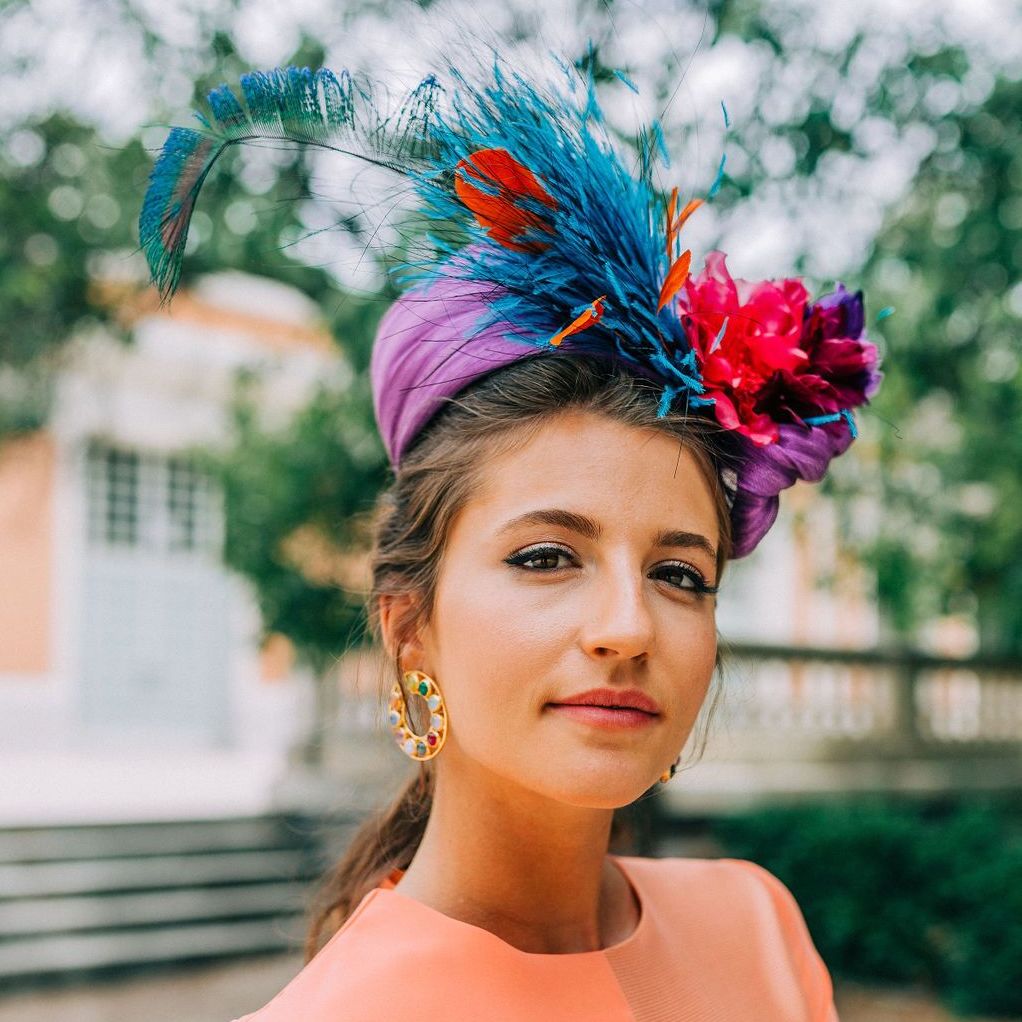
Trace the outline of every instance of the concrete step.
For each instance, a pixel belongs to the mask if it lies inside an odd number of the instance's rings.
[[[68,982],[91,976],[266,952],[299,952],[305,935],[307,904],[313,882],[337,848],[325,848],[346,826],[342,819],[325,826],[312,818],[270,817],[199,821],[161,821],[157,823],[22,828],[0,832],[0,986],[6,990]]]
[[[96,895],[120,891],[194,887],[273,879],[299,881],[306,879],[307,859],[305,852],[295,850],[272,851],[214,852],[209,854],[173,855],[154,855],[136,858],[102,858],[94,860],[55,862],[27,862],[0,866],[0,899],[31,898],[86,894]]]
[[[307,843],[302,822],[261,817],[206,821],[173,821],[162,823],[116,824],[0,829],[0,863],[54,861],[65,859],[94,859],[140,855],[238,850],[248,848],[269,849]]]
[[[286,917],[271,923],[265,920],[212,922],[186,925],[167,925],[143,931],[131,930],[112,932],[71,934],[24,939],[0,945],[0,985],[12,990],[20,986],[33,985],[46,978],[94,975],[116,969],[120,971],[149,965],[231,957],[243,954],[295,950],[303,936],[300,917]]]
[[[212,888],[196,888],[139,893],[47,898],[25,898],[0,903],[0,942],[32,936],[135,927],[150,927],[189,922],[294,914],[303,911],[305,904],[303,889],[298,884],[266,882],[241,884]]]

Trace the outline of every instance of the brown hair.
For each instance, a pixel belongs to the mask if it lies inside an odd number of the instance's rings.
[[[519,361],[480,379],[446,405],[405,454],[391,486],[380,496],[375,529],[369,614],[374,634],[379,635],[379,601],[384,594],[416,594],[415,617],[398,622],[398,648],[419,624],[429,620],[442,554],[454,519],[475,490],[484,467],[494,455],[526,441],[549,418],[568,409],[593,411],[628,425],[665,431],[693,454],[715,497],[720,537],[717,568],[718,582],[730,549],[731,532],[729,508],[720,473],[724,457],[718,441],[722,433],[709,419],[673,412],[657,417],[660,388],[594,357],[558,353]],[[419,846],[429,815],[435,774],[432,760],[426,760],[389,806],[375,812],[359,826],[340,861],[325,875],[311,907],[312,919],[304,948],[307,963],[343,924],[364,896],[395,867],[407,868]],[[611,848],[628,841],[628,818],[624,807],[615,812],[611,833]],[[704,718],[707,725],[721,693],[717,685]],[[702,755],[706,739],[705,727],[696,758]]]

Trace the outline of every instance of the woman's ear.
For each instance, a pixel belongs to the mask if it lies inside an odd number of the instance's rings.
[[[416,620],[419,610],[418,600],[413,593],[399,593],[397,594],[384,594],[379,597],[379,620],[382,643],[388,656],[397,661],[400,670],[421,668],[423,649]]]

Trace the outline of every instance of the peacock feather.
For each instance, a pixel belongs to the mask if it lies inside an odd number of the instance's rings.
[[[433,75],[424,79],[394,113],[384,114],[370,86],[354,80],[346,71],[338,75],[327,69],[289,68],[245,74],[240,79],[242,100],[225,84],[208,93],[210,116],[196,112],[201,128],[172,127],[151,174],[139,221],[140,242],[162,300],[167,301],[177,288],[189,225],[200,190],[214,164],[232,145],[257,144],[272,140],[331,149],[401,173],[426,168],[430,133],[440,86]]]

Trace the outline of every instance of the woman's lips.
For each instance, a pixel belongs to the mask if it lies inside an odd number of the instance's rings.
[[[631,708],[614,708],[598,706],[550,703],[549,708],[561,714],[593,726],[604,728],[639,728],[653,723],[658,715]]]

